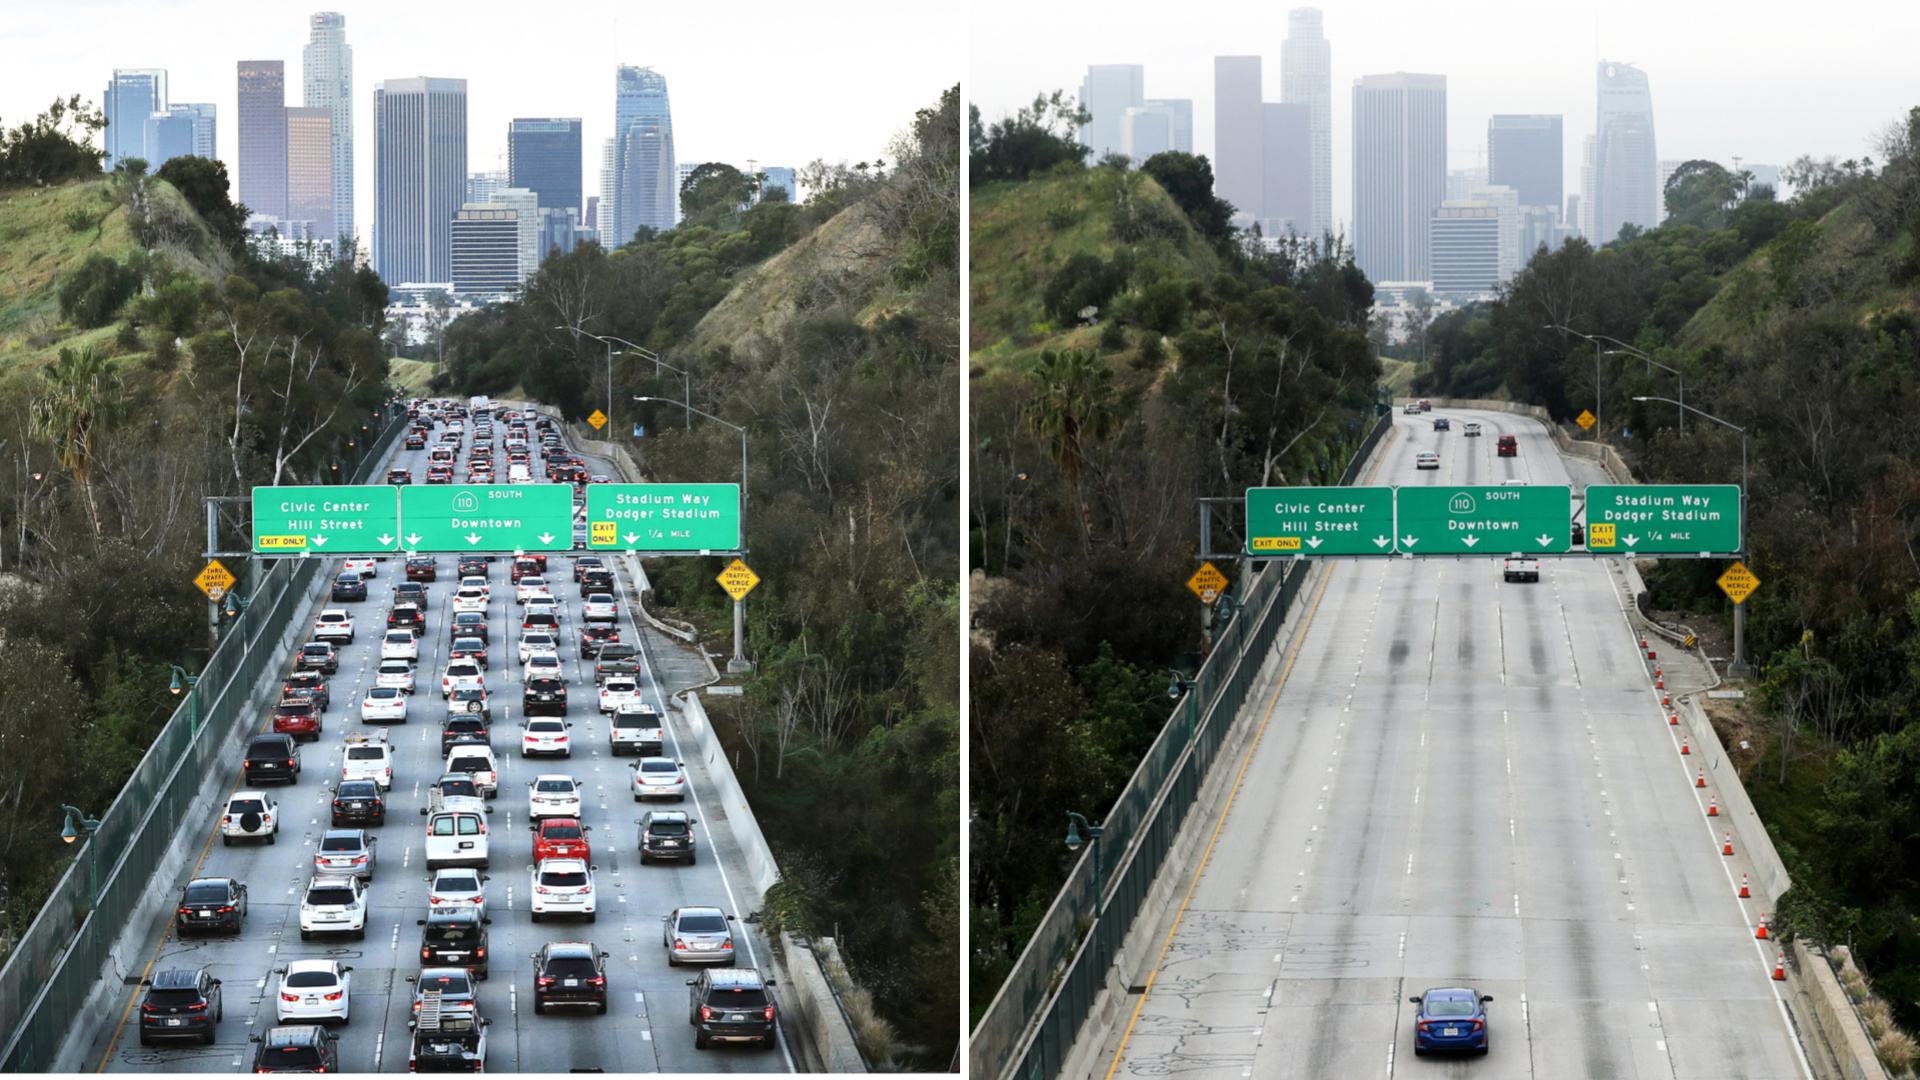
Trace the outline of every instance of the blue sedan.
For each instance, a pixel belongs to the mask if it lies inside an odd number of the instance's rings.
[[[1474,1050],[1483,1055],[1488,1051],[1487,1012],[1484,1005],[1494,999],[1489,995],[1480,995],[1474,988],[1430,988],[1423,996],[1410,997],[1410,1001],[1419,1006],[1415,1016],[1416,1036],[1415,1054],[1424,1054],[1429,1050]]]
[[[1450,419],[1443,417],[1436,417],[1433,422],[1433,430],[1438,431],[1450,431]]]

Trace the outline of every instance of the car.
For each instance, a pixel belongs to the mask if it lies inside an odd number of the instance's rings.
[[[611,594],[614,590],[614,581],[612,572],[604,568],[589,568],[580,577],[580,589],[582,597],[596,592]]]
[[[528,575],[515,580],[515,604],[525,604],[530,597],[537,596],[551,596],[551,591],[544,577],[537,575]]]
[[[1423,413],[1432,411],[1432,402],[1428,399],[1421,399],[1419,403],[1420,409]]]
[[[467,810],[476,813],[492,813],[492,808],[485,805],[484,794],[471,773],[445,773],[430,786],[428,793],[430,806],[421,810],[422,815],[444,811]]]
[[[368,902],[365,883],[356,874],[319,874],[311,879],[302,897],[299,913],[300,939],[309,942],[317,933],[350,933],[357,940],[365,940]]]
[[[374,577],[377,572],[376,560],[370,556],[347,558],[344,562],[344,572],[358,572],[364,577]]]
[[[204,968],[164,970],[140,981],[147,991],[139,1012],[139,1041],[141,1046],[151,1046],[156,1038],[195,1037],[210,1046],[217,1039],[217,1026],[223,1018],[223,1004],[220,979],[214,977]]]
[[[1498,457],[1517,457],[1517,440],[1515,436],[1503,435],[1496,439],[1496,451]]]
[[[448,702],[449,716],[458,715],[478,716],[486,720],[491,721],[491,697],[483,685],[465,684],[454,688]]]
[[[1403,415],[1418,415],[1421,411],[1418,401],[1408,401],[1403,409]]]
[[[334,601],[363,601],[367,599],[367,589],[364,578],[356,573],[347,573],[337,576],[331,588],[330,599]]]
[[[484,580],[487,573],[487,556],[469,554],[460,556],[457,563],[457,574],[463,579],[472,576],[479,576]]]
[[[428,817],[424,854],[427,870],[436,870],[443,867],[458,866],[486,869],[490,863],[490,845],[483,811],[464,808],[434,810],[423,808]]]
[[[414,555],[408,557],[405,564],[405,577],[408,582],[432,582],[437,580],[437,560],[431,555]]]
[[[523,730],[521,750],[521,758],[528,758],[538,755],[550,755],[571,758],[570,739],[568,733],[572,724],[562,719],[542,718],[523,721],[521,725]]]
[[[727,967],[704,970],[697,978],[689,980],[689,1023],[695,1028],[695,1048],[706,1049],[716,1042],[745,1042],[771,1046],[776,1034],[776,1007],[766,988],[777,985],[777,980],[764,977],[755,969]]]
[[[1431,469],[1438,470],[1440,466],[1440,458],[1437,452],[1424,451],[1416,454],[1416,470],[1422,470]]]
[[[662,918],[664,947],[671,967],[683,963],[715,963],[730,965],[734,958],[734,945],[729,924],[738,920],[715,907],[689,906],[677,908]]]
[[[417,920],[417,925],[423,927],[420,955],[422,965],[461,967],[472,971],[477,979],[485,981],[489,974],[488,926],[492,920],[472,907],[463,906],[453,910],[431,912],[427,918]]]
[[[1436,417],[1433,421],[1433,431],[1450,431],[1451,427],[1449,419],[1444,417]]]
[[[662,718],[653,706],[643,701],[634,701],[620,706],[612,713],[610,727],[610,756],[619,756],[626,750],[641,756],[656,756],[664,753],[664,731]]]
[[[583,604],[583,617],[588,622],[611,622],[618,618],[618,606],[613,596],[605,593],[595,593],[587,596]]]
[[[443,724],[441,740],[441,753],[445,754],[455,745],[478,745],[491,747],[490,725],[488,720],[482,717],[461,714],[448,716]]]
[[[333,647],[325,642],[313,641],[302,644],[300,652],[296,658],[296,670],[319,670],[330,675],[338,672],[338,657]]]
[[[541,861],[530,870],[529,901],[532,921],[536,923],[555,915],[584,915],[587,922],[597,921],[597,898],[594,891],[593,872],[598,868],[581,859],[566,858]]]
[[[368,732],[350,732],[346,739],[342,780],[370,779],[379,783],[383,790],[391,790],[393,750],[385,731]]]
[[[443,463],[429,466],[426,479],[427,484],[451,484],[453,480],[452,467]]]
[[[381,786],[376,781],[364,779],[342,780],[336,785],[330,809],[330,825],[335,828],[353,824],[383,826],[386,810]]]
[[[1482,435],[1482,426],[1477,422],[1468,422],[1464,425],[1463,432],[1463,436],[1474,437],[1478,437]]]
[[[412,481],[411,471],[404,468],[395,468],[389,470],[386,475],[386,480],[389,485],[410,485]]]
[[[405,724],[407,717],[408,692],[400,688],[377,685],[368,690],[362,699],[360,712],[363,722],[372,723],[379,722]]]
[[[645,757],[632,765],[631,790],[635,803],[650,798],[673,798],[677,801],[685,801],[688,782],[683,763],[664,757]]]
[[[330,705],[330,689],[325,675],[315,670],[295,670],[283,681],[282,700],[311,700],[324,712]]]
[[[485,884],[491,878],[477,869],[467,867],[442,868],[425,879],[429,885],[429,909],[436,913],[452,913],[458,910],[472,910],[483,916],[486,912]]]
[[[340,1067],[336,1036],[326,1028],[317,1024],[301,1026],[275,1026],[260,1034],[249,1035],[249,1041],[257,1044],[252,1071],[256,1073],[339,1073]]]
[[[528,656],[523,666],[522,681],[529,683],[540,678],[565,679],[564,668],[556,652],[542,650],[534,652]]]
[[[1415,1053],[1420,1056],[1434,1049],[1473,1050],[1484,1056],[1488,1049],[1488,1015],[1485,1005],[1493,1001],[1492,995],[1482,995],[1475,989],[1463,987],[1430,988],[1423,993],[1408,1000],[1418,1006],[1414,1019],[1416,1040]]]
[[[591,849],[586,835],[592,831],[591,826],[583,826],[577,817],[538,817],[528,828],[534,833],[533,860],[535,864],[550,858],[574,858],[591,862]]]
[[[438,994],[442,1005],[472,1003],[477,995],[477,980],[466,967],[433,966],[423,968],[417,976],[408,976],[406,981],[414,985],[411,1013],[417,1016],[428,994]],[[455,870],[442,873],[475,874],[469,870]]]
[[[470,588],[477,589],[490,598],[491,586],[483,570],[472,573],[463,574],[456,587],[461,589]]]
[[[486,613],[488,606],[488,596],[483,590],[463,586],[455,591],[452,608],[455,613]]]
[[[478,637],[464,636],[455,638],[449,652],[449,661],[469,660],[484,670],[489,667],[487,656],[488,648],[486,641]]]
[[[696,863],[696,839],[692,828],[699,820],[691,818],[683,811],[651,811],[635,822],[640,828],[639,853],[641,865],[664,859],[682,861],[691,864]]]
[[[604,484],[613,482],[611,476],[600,474],[593,474],[588,477],[588,484]]]
[[[582,805],[581,782],[577,778],[560,774],[541,774],[526,782],[529,796],[529,818],[535,820],[544,817],[579,817]]]
[[[554,670],[549,674],[543,674],[530,664],[527,680],[524,685],[522,708],[523,714],[529,717],[542,715],[565,716],[567,709],[567,688],[565,683],[558,675],[557,658],[548,656],[537,656],[532,658],[535,665],[544,660],[554,664]]]
[[[291,1020],[337,1021],[344,1025],[350,1021],[350,977],[353,967],[332,959],[299,959],[275,970],[279,977],[276,999],[276,1020],[283,1024]]]
[[[318,740],[321,733],[321,712],[309,698],[282,699],[275,707],[272,714],[271,731],[281,733]]]
[[[1571,523],[1571,544],[1577,546],[1584,546],[1586,539],[1586,529],[1584,523],[1576,520]]]
[[[403,440],[404,448],[408,450],[422,450],[426,448],[426,443],[425,439],[422,435],[414,434],[409,434]]]
[[[538,655],[551,655],[557,659],[557,654],[559,642],[557,636],[548,631],[532,631],[523,633],[519,645],[519,659],[523,666],[530,662],[532,657]]]
[[[528,605],[523,613],[519,627],[523,633],[529,630],[543,630],[557,634],[559,629],[558,607],[542,605],[537,602]]]
[[[285,779],[290,784],[297,784],[301,768],[298,748],[292,736],[284,733],[267,733],[254,735],[249,741],[243,761],[243,783],[250,786],[266,780]]]
[[[1503,565],[1503,580],[1507,582],[1539,582],[1540,568],[1539,561],[1535,559],[1506,559]]]
[[[393,689],[407,695],[412,695],[416,689],[415,669],[409,661],[402,659],[388,659],[381,662],[376,671],[375,687]]]
[[[453,615],[451,629],[453,637],[475,637],[484,642],[491,641],[485,612],[460,612]]]
[[[419,633],[411,628],[399,628],[388,631],[383,641],[382,658],[397,657],[417,661]],[[424,611],[425,604],[414,600],[405,600],[406,604]],[[401,634],[408,635],[405,639],[395,636]]]
[[[630,677],[611,677],[600,685],[598,710],[603,714],[613,713],[620,705],[643,700],[637,681]]]
[[[445,769],[447,773],[463,772],[471,775],[477,787],[490,799],[497,796],[498,765],[492,749],[486,746],[463,745],[454,747],[449,752]]]
[[[610,954],[599,950],[591,941],[548,942],[530,957],[535,961],[534,1012],[543,1015],[551,1006],[591,1005],[598,1014],[607,1012],[609,996],[604,963]]]
[[[256,790],[239,790],[230,795],[222,815],[220,826],[223,846],[231,846],[234,839],[263,839],[269,844],[276,844],[279,823],[277,802],[264,792]]]
[[[411,603],[396,603],[387,618],[387,625],[389,629],[402,628],[414,630],[418,634],[424,634],[426,629],[426,620],[423,609],[419,605]]]
[[[523,577],[541,575],[541,568],[539,563],[529,556],[521,555],[515,557],[510,568],[510,581],[513,585],[517,586]]]
[[[218,931],[239,935],[248,911],[248,894],[246,885],[230,877],[206,877],[193,879],[182,888],[177,910],[177,934],[183,938],[190,933]]]
[[[315,850],[313,868],[316,874],[349,874],[371,882],[375,869],[376,857],[375,845],[377,841],[361,829],[343,828],[324,831]]]
[[[523,628],[538,624],[537,616],[544,613],[553,616],[553,624],[556,628],[563,614],[563,610],[557,599],[549,595],[535,595],[526,601],[523,609],[522,624]]]
[[[484,679],[478,664],[470,659],[450,660],[442,680],[442,696],[450,699],[454,689],[461,685],[484,686]]]
[[[576,556],[573,561],[572,574],[575,583],[579,583],[584,573],[589,569],[605,569],[605,564],[599,556]]]

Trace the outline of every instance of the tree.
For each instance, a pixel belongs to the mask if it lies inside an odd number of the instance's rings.
[[[1231,233],[1231,220],[1236,208],[1214,195],[1214,178],[1208,157],[1169,150],[1150,157],[1139,167],[1141,171],[1154,178],[1188,217],[1195,229],[1210,240],[1225,240]]]
[[[1074,135],[1092,119],[1091,112],[1067,99],[1064,91],[1056,90],[1050,95],[1038,93],[1032,103],[1016,111],[1015,115],[982,128],[977,107],[970,108],[970,172],[973,183],[1024,179],[1064,163],[1082,163],[1091,149],[1077,141]]]
[[[91,252],[79,268],[62,283],[58,297],[62,315],[84,330],[107,325],[140,285],[140,274],[131,268],[98,251]]]
[[[105,152],[92,147],[93,137],[108,125],[104,112],[87,104],[76,94],[65,100],[57,98],[39,117],[12,130],[0,130],[0,186],[19,184],[50,185],[75,177],[99,175]]]
[[[35,435],[53,442],[58,462],[80,483],[85,493],[95,536],[101,535],[102,527],[94,491],[94,466],[97,454],[96,436],[119,412],[121,383],[109,360],[89,345],[78,351],[62,347],[56,360],[45,370],[43,390],[32,402]]]
[[[1725,224],[1726,214],[1738,203],[1742,185],[1733,174],[1715,162],[1697,159],[1683,162],[1669,178],[1664,189],[1667,217],[1663,225],[1695,225],[1705,229],[1719,228]]]
[[[229,194],[230,184],[224,162],[193,155],[183,155],[168,160],[154,176],[173,186],[204,220],[216,238],[231,248],[237,248],[244,242],[248,209],[231,201]]]
[[[739,169],[725,163],[708,162],[700,165],[691,172],[679,189],[679,198],[684,217],[688,222],[697,219],[709,224],[717,214],[736,212],[744,208],[752,197],[754,185]]]

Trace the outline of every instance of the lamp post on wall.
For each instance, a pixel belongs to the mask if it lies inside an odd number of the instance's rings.
[[[68,844],[74,843],[82,831],[88,835],[90,898],[89,911],[96,909],[98,901],[97,845],[91,842],[101,823],[75,807],[62,804],[62,808],[66,815],[65,822],[61,835],[62,840]]]
[[[183,688],[188,692],[190,735],[190,741],[197,736],[197,686],[200,676],[189,674],[179,665],[172,665],[172,677],[169,688],[170,692],[176,696],[182,693]]]
[[[1094,902],[1093,917],[1097,919],[1103,911],[1103,859],[1099,842],[1104,832],[1103,824],[1089,823],[1085,817],[1075,812],[1067,811],[1070,821],[1065,843],[1069,851],[1077,852],[1083,842],[1079,829],[1084,828],[1093,845],[1092,850],[1094,869]]]

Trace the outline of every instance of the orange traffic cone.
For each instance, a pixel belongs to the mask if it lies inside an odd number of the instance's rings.
[[[1687,737],[1683,735],[1682,750],[1679,752],[1683,755],[1690,755],[1690,751],[1688,743]]]
[[[1710,798],[1710,804],[1707,816],[1711,817],[1715,816],[1719,816],[1717,810],[1717,798]]]
[[[1663,698],[1662,701],[1663,707],[1671,708],[1671,702],[1670,695],[1663,694]]]
[[[1696,785],[1697,788],[1705,788],[1706,786],[1704,778],[1704,767],[1701,767],[1697,778]]]
[[[1679,722],[1676,714],[1670,714],[1670,726],[1677,726]]]
[[[1725,841],[1723,849],[1723,855],[1730,856],[1734,854],[1730,831],[1725,834]]]
[[[1739,898],[1750,898],[1748,882],[1748,875],[1743,873],[1742,883],[1738,894]]]
[[[1758,929],[1756,935],[1756,939],[1764,940],[1768,938],[1766,917],[1763,912],[1760,916]]]
[[[1775,968],[1773,972],[1772,979],[1776,981],[1785,981],[1784,964],[1784,953],[1783,951],[1778,954]]]
[[[1657,673],[1656,678],[1656,689],[1664,689],[1664,683]]]
[[[1648,648],[1648,643],[1647,639],[1643,636],[1640,640],[1639,644],[1642,649]]]

